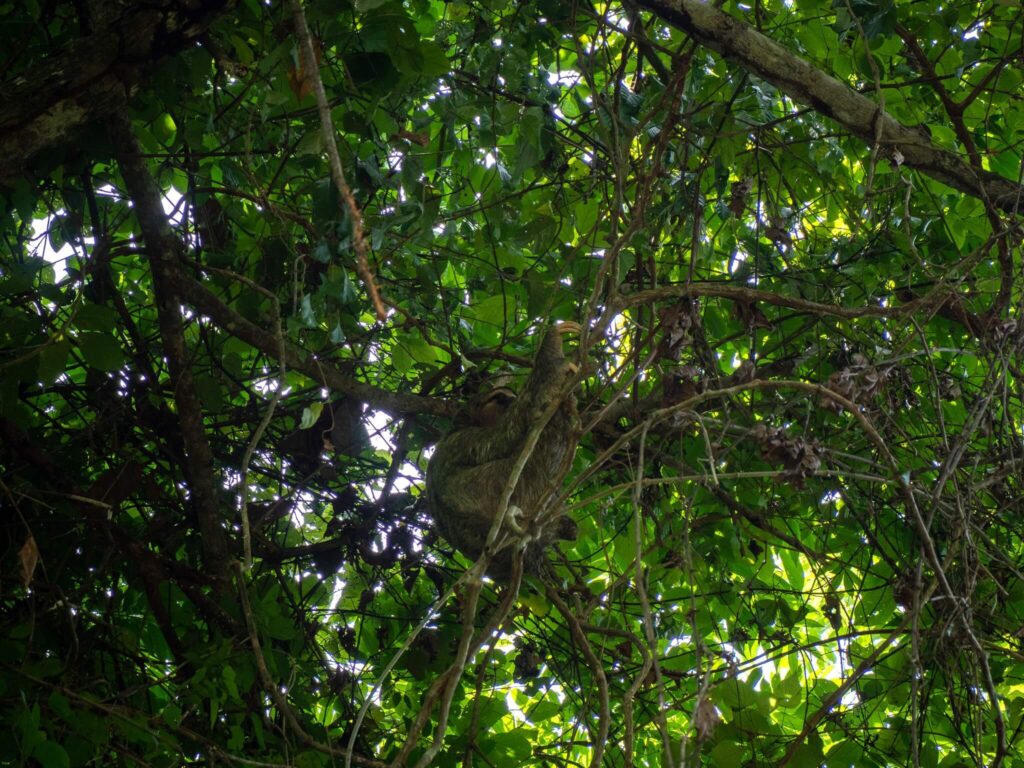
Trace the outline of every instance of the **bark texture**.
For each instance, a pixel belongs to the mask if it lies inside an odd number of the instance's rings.
[[[749,25],[700,0],[638,0],[637,4],[684,31],[700,43],[773,85],[791,98],[834,120],[853,134],[870,144],[878,140],[889,157],[898,151],[904,164],[962,192],[990,202],[1007,213],[1017,213],[1024,201],[1024,187],[992,172],[976,172],[957,154],[936,146],[918,129],[904,125],[878,107],[877,103],[787,50]]]
[[[66,142],[75,131],[91,121],[113,113],[136,88],[153,64],[192,45],[215,19],[234,4],[232,0],[155,0],[146,3],[93,4],[103,17],[91,20],[97,30],[80,38],[34,66],[21,69],[30,72],[29,76],[18,76],[0,86],[0,182],[17,177],[29,159],[43,150]]]

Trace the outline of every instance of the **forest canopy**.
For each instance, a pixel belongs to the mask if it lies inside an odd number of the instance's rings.
[[[1024,9],[1009,0],[624,0],[620,2],[381,0],[51,2],[0,6],[0,663],[0,764],[32,766],[774,766],[1024,766],[1024,185]],[[572,380],[559,396],[578,411],[562,468],[546,468],[545,507],[572,525],[525,577],[514,534],[511,576],[482,578],[491,550],[475,562],[430,508],[423,480],[434,448],[490,390],[521,397],[546,328],[576,328],[563,347]]]

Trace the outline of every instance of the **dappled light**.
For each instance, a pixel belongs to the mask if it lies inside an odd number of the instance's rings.
[[[1024,765],[1024,290],[1021,165],[1023,12],[1017,3],[637,0],[629,3],[294,0],[281,3],[156,0],[146,3],[35,3],[0,9],[0,502],[6,520],[0,590],[0,765],[85,766],[714,766],[947,768]]]

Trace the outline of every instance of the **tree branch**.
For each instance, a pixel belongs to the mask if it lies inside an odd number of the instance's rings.
[[[898,306],[884,306],[880,304],[852,307],[847,307],[817,302],[723,282],[695,282],[686,284],[677,284],[625,294],[616,299],[617,310],[673,299],[707,297],[721,298],[747,304],[760,303],[806,312],[813,315],[851,319],[865,317],[894,317],[910,314],[929,302],[940,304],[946,297],[937,298],[933,293]]]
[[[453,416],[455,409],[453,405],[437,399],[410,394],[396,393],[354,380],[302,349],[286,342],[285,346],[286,364],[289,369],[299,371],[322,385],[342,394],[349,395],[391,414],[431,413],[437,415]],[[204,315],[209,317],[226,332],[242,340],[275,360],[279,356],[279,345],[277,337],[241,315],[229,307],[199,283],[179,274],[179,284],[183,299]]]
[[[227,580],[230,549],[219,507],[212,452],[203,421],[203,412],[188,359],[181,318],[181,301],[178,292],[178,251],[180,243],[170,229],[162,209],[160,189],[141,156],[141,148],[124,113],[114,113],[109,125],[110,136],[117,150],[121,173],[133,202],[151,268],[159,328],[166,357],[186,451],[185,473],[188,481],[201,535],[204,565],[208,572],[223,583]]]
[[[62,143],[76,130],[93,120],[118,111],[126,93],[134,90],[154,63],[192,45],[215,19],[234,4],[233,0],[154,0],[146,3],[130,5],[123,13],[92,34],[82,37],[55,54],[32,66],[31,78],[19,78],[0,86],[0,181],[17,177],[23,163],[43,149]],[[91,8],[102,9],[104,4],[94,3]]]
[[[775,86],[795,100],[834,120],[863,141],[900,151],[905,164],[959,191],[992,203],[1007,213],[1017,213],[1024,198],[1024,187],[992,172],[974,170],[957,154],[937,147],[914,128],[903,125],[868,97],[858,92],[787,50],[749,25],[701,0],[637,0],[637,5],[654,13],[707,47]]]

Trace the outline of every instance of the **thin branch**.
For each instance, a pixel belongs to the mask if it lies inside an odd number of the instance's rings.
[[[353,242],[356,253],[356,270],[363,281],[378,319],[383,322],[387,317],[387,310],[382,299],[373,274],[369,267],[368,250],[364,234],[362,214],[346,180],[336,141],[336,135],[316,56],[301,0],[290,0],[295,31],[300,43],[303,77],[312,85],[317,103],[321,127],[325,140],[332,180],[346,206],[352,225]]]
[[[568,623],[573,640],[583,653],[597,685],[598,707],[598,731],[594,740],[590,768],[600,767],[607,741],[610,723],[610,703],[607,677],[600,661],[586,637],[582,624],[561,598],[556,589],[549,584],[545,588],[545,593]]]
[[[908,315],[922,308],[943,303],[949,296],[935,292],[897,306],[872,305],[855,307],[847,307],[817,302],[723,282],[694,282],[687,284],[669,285],[622,295],[617,299],[616,306],[618,310],[673,299],[707,297],[721,298],[744,303],[761,303],[805,312],[816,315],[852,319],[867,317],[898,317]]]
[[[321,743],[310,735],[298,720],[281,687],[273,678],[266,664],[245,582],[245,573],[241,562],[235,561],[235,574],[239,597],[252,652],[263,689],[269,696],[289,727],[303,745],[319,752],[340,758],[344,756],[360,765],[370,768],[384,768],[385,764],[379,761],[364,757],[351,755],[351,751],[339,750]]]
[[[650,653],[649,659],[655,674],[658,702],[658,708],[656,718],[663,743],[663,765],[673,768],[674,764],[672,757],[671,742],[665,715],[666,710],[664,681],[658,656],[657,638],[655,633],[653,613],[648,595],[646,581],[647,577],[643,567],[643,520],[641,512],[641,503],[646,457],[647,427],[645,426],[640,435],[636,475],[632,497],[633,531],[635,551],[634,562],[634,581],[641,608],[644,634]]]
[[[454,414],[454,406],[438,399],[393,392],[354,380],[301,348],[285,343],[285,363],[290,370],[300,372],[322,385],[342,394],[349,395],[378,409],[393,414],[427,413],[450,416]],[[246,342],[275,360],[280,351],[276,336],[232,309],[207,289],[194,280],[182,278],[180,285],[183,298],[202,314],[209,317],[226,332]]]
[[[252,456],[271,420],[278,404],[282,398],[286,383],[286,360],[285,339],[281,322],[280,304],[275,294],[257,283],[244,276],[228,270],[212,267],[204,267],[208,270],[240,282],[269,299],[273,310],[274,334],[278,343],[278,353],[276,358],[279,363],[276,386],[272,396],[257,427],[253,432],[243,454],[239,469],[240,474],[239,489],[239,508],[242,530],[243,557],[246,570],[252,569],[252,550],[250,522],[248,512],[248,475]]]
[[[903,634],[914,616],[908,612],[899,625],[890,632],[886,637],[826,699],[818,709],[807,718],[801,731],[790,744],[784,756],[778,764],[777,768],[786,768],[799,748],[816,727],[823,720],[851,689],[853,685],[876,665],[881,654],[899,637]],[[933,580],[922,599],[926,601],[934,591],[938,582]]]

